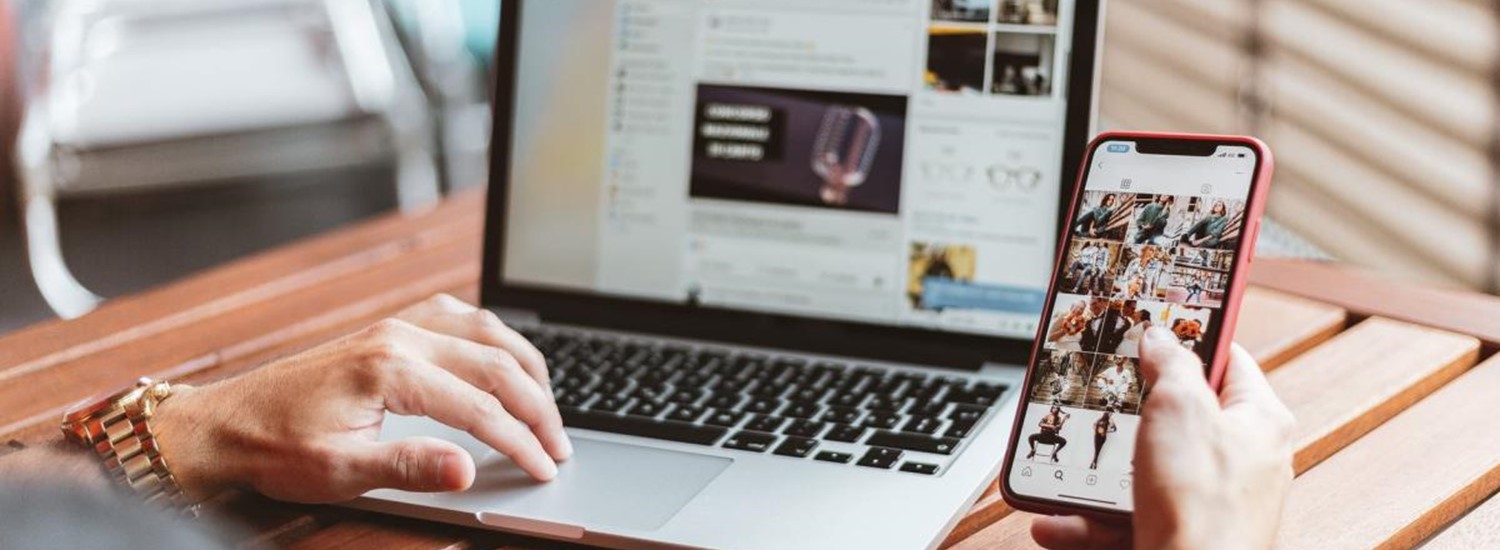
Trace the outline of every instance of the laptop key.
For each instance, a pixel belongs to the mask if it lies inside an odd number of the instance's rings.
[[[722,446],[726,448],[755,452],[763,452],[767,451],[778,437],[768,433],[749,431],[740,431],[731,436]]]
[[[694,388],[684,388],[676,391],[672,396],[667,399],[668,402],[680,404],[692,404],[700,400],[705,393],[705,390]]]
[[[939,466],[933,464],[914,462],[905,462],[900,468],[901,471],[928,475],[935,475]]]
[[[855,426],[844,424],[835,424],[833,428],[824,436],[824,439],[843,442],[853,443],[857,442],[866,433],[867,429],[863,427]]]
[[[801,458],[805,457],[811,453],[818,446],[818,441],[813,439],[801,437],[788,437],[782,444],[778,446],[774,452],[777,455]]]
[[[948,403],[937,401],[931,401],[914,405],[908,412],[908,414],[919,416],[941,417],[948,407]]]
[[[817,437],[827,427],[827,423],[812,420],[802,419],[797,419],[782,432],[788,436],[807,437]]]
[[[861,410],[849,407],[835,406],[829,408],[823,415],[822,420],[832,422],[843,424],[853,424],[855,420],[859,418]]]
[[[819,461],[831,462],[845,464],[850,463],[853,459],[853,455],[850,453],[824,450],[818,453],[814,458]]]
[[[868,427],[879,429],[894,429],[901,419],[901,416],[895,413],[887,412],[874,412],[865,418],[861,425]]]
[[[897,449],[882,447],[871,447],[862,458],[858,461],[858,465],[862,466],[885,469],[890,469],[901,457],[903,453],[901,450]]]
[[[746,411],[759,414],[770,414],[775,412],[784,404],[780,399],[772,398],[756,398],[744,407]]]
[[[743,401],[744,396],[738,393],[718,393],[708,401],[707,405],[721,409],[734,409]]]
[[[960,441],[956,438],[937,437],[881,430],[875,433],[866,441],[866,445],[895,448],[936,454],[949,455],[955,451]]]
[[[586,403],[592,395],[578,392],[573,392],[565,395],[556,400],[559,406],[563,406],[580,407]]]
[[[621,411],[629,401],[625,398],[617,396],[607,395],[590,407],[592,411],[611,413],[617,413]]]
[[[823,407],[815,403],[795,402],[780,414],[784,416],[795,418],[808,419],[812,419],[822,412]]]
[[[741,412],[720,409],[712,412],[705,421],[706,423],[726,427],[735,427],[748,414]]]
[[[962,404],[955,406],[953,411],[948,414],[948,417],[956,422],[961,421],[976,421],[984,415],[987,409],[979,406]]]
[[[902,431],[931,435],[937,431],[941,425],[941,421],[936,418],[928,416],[914,416],[902,427]]]
[[[634,406],[628,412],[628,414],[637,416],[648,417],[655,417],[661,414],[664,410],[664,406],[654,401],[638,400]]]
[[[746,425],[745,429],[749,430],[772,433],[778,430],[787,420],[780,417],[769,415],[759,415]]]
[[[978,420],[954,420],[945,434],[949,438],[965,438],[969,436],[978,422]]]
[[[658,439],[703,445],[712,445],[730,431],[726,428],[713,426],[698,426],[682,422],[653,420],[634,416],[621,416],[613,414],[565,409],[561,412],[564,424],[571,427]]]
[[[692,423],[696,421],[705,414],[706,408],[694,405],[676,405],[666,417],[672,420]]]

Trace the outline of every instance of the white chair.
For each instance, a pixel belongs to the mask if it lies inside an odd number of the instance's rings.
[[[387,14],[367,0],[60,0],[54,4],[50,36],[45,41],[44,90],[28,99],[17,147],[23,220],[31,272],[44,298],[58,314],[68,319],[90,311],[101,300],[70,273],[60,247],[56,200],[72,196],[97,195],[392,162],[395,167],[397,204],[408,209],[435,202],[441,191],[434,159],[433,136],[426,100],[400,50]]]

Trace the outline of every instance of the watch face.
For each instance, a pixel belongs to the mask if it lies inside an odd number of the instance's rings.
[[[100,411],[108,409],[130,394],[150,384],[150,379],[143,378],[128,386],[96,395],[77,402],[66,410],[64,418],[68,422],[80,422]]]

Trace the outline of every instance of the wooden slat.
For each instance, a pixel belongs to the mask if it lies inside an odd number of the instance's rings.
[[[1298,419],[1297,454],[1301,472],[1406,407],[1475,362],[1479,343],[1473,338],[1375,318],[1320,345],[1270,373],[1272,384]],[[1029,526],[1034,515],[1020,512],[1008,515],[953,548],[1035,548],[1029,537]]]
[[[1293,482],[1277,547],[1290,549],[1315,548],[1329,550],[1412,547],[1500,488],[1500,436],[1500,414],[1495,414],[1495,397],[1500,394],[1500,357],[1471,370],[1309,471]]]
[[[1387,276],[1345,266],[1317,262],[1282,260],[1256,260],[1251,271],[1251,283],[1343,307],[1353,313],[1391,318],[1478,337],[1492,350],[1500,346],[1500,325],[1495,313],[1500,311],[1500,297],[1456,290],[1414,286],[1393,280]]]
[[[55,416],[78,395],[102,392],[141,376],[175,378],[265,349],[306,333],[309,326],[339,321],[337,312],[331,319],[323,314],[349,304],[358,304],[393,288],[416,293],[429,293],[477,279],[479,238],[475,235],[437,248],[412,254],[409,260],[363,271],[327,284],[293,292],[259,307],[245,308],[200,321],[173,331],[171,347],[158,342],[132,343],[16,378],[0,387],[0,402],[18,404],[0,412],[0,435]],[[398,286],[392,281],[406,281]]]
[[[1245,295],[1234,339],[1253,354],[1264,370],[1275,369],[1294,357],[1338,334],[1345,327],[1347,312],[1343,308],[1252,286]]]
[[[1237,340],[1268,369],[1278,366],[1288,358],[1327,340],[1341,329],[1345,321],[1345,311],[1341,308],[1275,292],[1252,288],[1246,295],[1236,335]],[[977,502],[970,514],[957,525],[944,544],[950,545],[981,531],[1013,512],[998,494],[988,494]]]
[[[998,491],[998,486],[992,482],[991,487],[996,490],[989,491],[975,504],[971,510],[949,534],[939,548],[949,548],[974,535],[980,531],[1015,512],[1004,500]]]
[[[1422,546],[1423,550],[1472,550],[1500,548],[1500,495],[1491,498],[1465,515],[1452,525],[1432,538],[1429,542]]]
[[[481,225],[482,193],[467,191],[418,216],[395,215],[231,263],[169,286],[128,297],[112,300],[94,312],[76,320],[47,322],[0,338],[0,379],[46,368],[130,342],[163,334],[214,316],[313,285],[363,271],[413,251],[467,238],[473,241]]]
[[[1299,472],[1305,471],[1459,375],[1477,362],[1480,342],[1471,337],[1373,317],[1293,360],[1267,376],[1278,395],[1297,416],[1295,468]]]
[[[431,524],[391,517],[379,517],[378,520],[353,520],[339,523],[318,531],[287,546],[291,550],[299,549],[336,550],[342,549],[359,550],[375,548],[395,550],[463,550],[475,548],[463,530],[445,528]]]

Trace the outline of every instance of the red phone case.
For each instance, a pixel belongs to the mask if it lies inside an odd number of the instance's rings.
[[[1209,366],[1208,384],[1216,390],[1221,386],[1232,343],[1242,297],[1248,281],[1247,271],[1252,261],[1274,168],[1274,159],[1270,148],[1261,140],[1246,136],[1145,132],[1108,132],[1096,136],[1089,145],[1074,186],[1074,199],[1068,210],[1066,221],[1074,219],[1078,202],[1075,198],[1082,193],[1090,162],[1099,146],[1106,141],[1124,139],[1183,140],[1206,141],[1244,145],[1256,151],[1259,161],[1247,202],[1244,234],[1249,238],[1241,238],[1230,277],[1231,281],[1223,303],[1223,317],[1219,340],[1215,345],[1214,364]],[[1028,364],[1027,374],[1020,389],[1023,393],[1013,426],[999,481],[1000,490],[1005,501],[1017,510],[1050,515],[1083,515],[1106,520],[1128,521],[1130,514],[1103,509],[1032,498],[1015,494],[1008,486],[1014,457],[1020,440],[1019,436],[1026,413],[1026,394],[1031,386],[1033,372],[1048,326],[1041,321]],[[1064,235],[1059,240],[1053,274],[1046,296],[1050,300],[1056,290],[1057,274],[1063,267],[1065,250],[1072,233],[1072,224],[1068,222]]]

